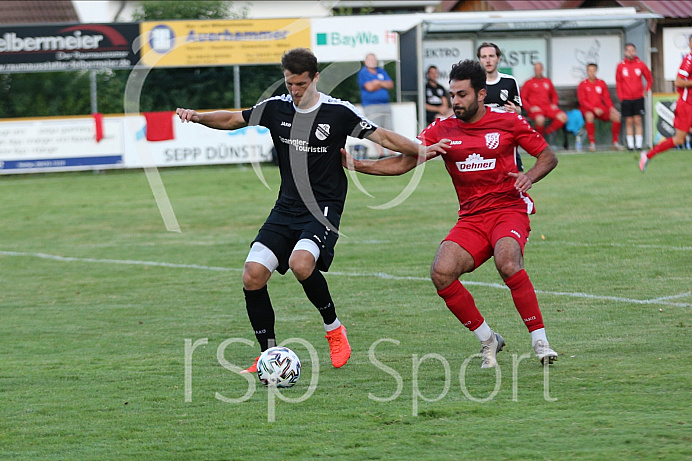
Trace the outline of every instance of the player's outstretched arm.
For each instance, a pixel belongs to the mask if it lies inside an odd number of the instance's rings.
[[[245,127],[247,125],[240,111],[229,111],[223,110],[199,113],[191,109],[177,108],[176,112],[182,123],[189,122],[198,123],[214,129],[225,130],[233,130]]]
[[[532,187],[533,183],[537,182],[543,178],[558,165],[558,160],[556,155],[550,146],[547,146],[542,152],[537,155],[535,165],[525,173],[516,173],[510,172],[508,175],[515,178],[515,182],[514,187],[521,192],[526,192]]]
[[[352,156],[343,148],[341,149],[342,157],[342,165],[347,169],[366,174],[381,176],[391,176],[404,174],[414,168],[419,164],[425,162],[424,157],[419,161],[418,156],[405,155],[401,154],[376,160],[364,159],[365,160],[356,159]]]
[[[418,151],[418,155],[406,155],[402,154],[395,156],[374,160],[367,159],[363,160],[358,160],[353,157],[343,148],[341,149],[342,157],[342,165],[347,169],[367,174],[383,176],[401,175],[407,172],[431,158],[441,154],[444,154],[449,147],[450,140],[444,139],[437,143],[429,146],[424,146],[420,144],[416,144]]]
[[[423,155],[428,159],[445,152],[444,149],[450,147],[443,141],[433,146],[426,147],[408,138],[390,130],[384,128],[378,127],[375,131],[366,136],[367,139],[380,145],[387,149],[404,154],[404,155],[417,157]],[[438,148],[438,145],[443,146]]]

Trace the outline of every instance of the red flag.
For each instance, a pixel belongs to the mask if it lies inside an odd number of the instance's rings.
[[[146,119],[146,139],[149,141],[162,141],[174,139],[173,124],[173,118],[174,112],[170,111],[164,112],[144,112],[143,114]]]
[[[103,129],[103,114],[99,113],[94,113],[93,115],[95,123],[95,132],[96,130],[95,138],[97,143],[101,141],[102,140],[104,136]]]

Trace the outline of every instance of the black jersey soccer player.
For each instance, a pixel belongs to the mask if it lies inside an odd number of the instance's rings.
[[[328,286],[322,272],[328,270],[332,261],[347,190],[347,178],[342,166],[340,149],[344,147],[347,136],[366,138],[388,149],[407,155],[425,158],[444,151],[439,145],[425,147],[397,133],[377,126],[363,116],[349,103],[318,92],[317,85],[319,78],[317,59],[309,49],[297,48],[283,53],[281,64],[288,94],[269,98],[244,111],[219,111],[200,113],[190,109],[177,108],[176,112],[182,121],[198,123],[214,129],[235,130],[250,125],[259,125],[269,128],[278,156],[281,184],[277,201],[253,242],[244,266],[242,280],[248,316],[262,351],[276,344],[274,312],[266,285],[275,270],[284,275],[290,267],[310,301],[322,315],[333,366],[339,368],[347,362],[351,353],[345,329],[338,319]],[[245,371],[256,371],[256,362]]]
[[[502,52],[496,44],[489,42],[483,42],[477,50],[477,57],[486,71],[486,92],[485,105],[491,107],[497,107],[520,114],[522,110],[522,104],[519,87],[515,78],[511,75],[498,72],[498,66],[502,56]],[[517,167],[520,172],[524,170],[520,154],[517,150],[516,157]]]

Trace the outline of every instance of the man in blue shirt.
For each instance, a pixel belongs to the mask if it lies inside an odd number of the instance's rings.
[[[364,61],[364,65],[358,73],[357,77],[361,92],[361,102],[365,117],[379,126],[391,130],[392,127],[389,91],[394,86],[393,82],[385,70],[378,66],[378,61],[375,55],[371,53],[366,56]],[[375,144],[379,158],[385,154],[381,145]]]

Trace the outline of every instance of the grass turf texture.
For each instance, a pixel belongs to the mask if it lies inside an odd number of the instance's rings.
[[[183,233],[167,233],[142,171],[1,177],[3,218],[0,222],[0,357],[0,459],[247,459],[267,456],[288,459],[688,459],[692,455],[690,313],[692,309],[692,163],[689,151],[672,151],[654,159],[644,175],[637,170],[638,155],[627,153],[563,155],[557,169],[531,191],[538,208],[526,254],[526,267],[536,288],[552,346],[562,355],[547,376],[533,355],[513,368],[514,359],[531,352],[530,339],[492,262],[463,278],[491,326],[504,335],[508,345],[498,357],[501,377],[480,368],[480,358],[471,359],[460,380],[463,363],[480,349],[476,338],[461,326],[437,296],[427,276],[436,247],[454,223],[457,206],[453,189],[441,162],[431,162],[410,199],[386,211],[368,208],[393,199],[412,177],[386,178],[358,176],[374,199],[351,187],[336,259],[327,277],[341,321],[347,326],[354,352],[343,369],[332,369],[320,317],[291,274],[269,281],[277,318],[278,341],[297,336],[313,344],[319,354],[319,383],[312,397],[300,403],[275,401],[275,422],[268,422],[268,390],[260,385],[245,403],[226,403],[214,397],[241,398],[248,390],[247,380],[219,365],[217,350],[229,337],[255,341],[245,312],[240,275],[249,244],[275,200],[278,175],[273,167],[262,168],[274,191],[265,189],[250,168],[230,167],[162,170],[162,176]],[[229,362],[245,368],[258,353],[257,347],[235,342],[222,351]],[[294,344],[304,366],[300,383],[282,394],[296,399],[306,392],[314,366],[305,347]],[[191,401],[185,401],[185,341],[208,340],[192,353]],[[379,366],[371,361],[368,351],[381,339],[373,352]],[[144,261],[196,266],[157,266]]]

